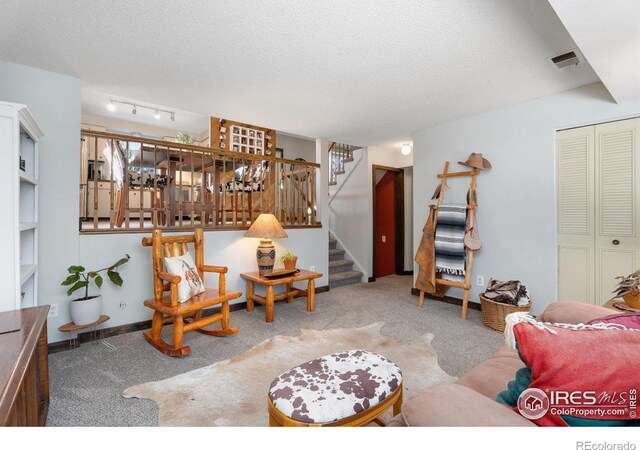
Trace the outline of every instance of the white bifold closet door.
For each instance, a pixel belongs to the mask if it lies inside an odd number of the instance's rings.
[[[640,119],[631,119],[561,131],[557,133],[558,245],[559,299],[570,299],[595,304],[603,304],[611,298],[616,276],[629,274],[640,267],[640,152],[638,137],[640,130]]]

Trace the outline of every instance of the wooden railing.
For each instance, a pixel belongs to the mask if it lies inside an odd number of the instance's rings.
[[[275,213],[284,226],[305,227],[316,226],[316,174],[319,164],[296,160],[288,160],[269,156],[220,150],[211,148],[99,131],[82,130],[82,163],[80,213],[81,232],[131,232],[156,228],[174,230],[191,229],[198,226],[207,229],[246,229],[261,212]]]

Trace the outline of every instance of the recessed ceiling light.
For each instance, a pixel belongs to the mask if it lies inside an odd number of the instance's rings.
[[[410,154],[412,150],[411,147],[411,145],[407,143],[406,143],[402,145],[401,149],[401,153],[406,156]]]

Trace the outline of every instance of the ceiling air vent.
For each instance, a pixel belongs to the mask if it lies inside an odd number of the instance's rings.
[[[550,62],[558,69],[562,69],[566,67],[573,66],[580,64],[584,61],[583,56],[577,49],[575,49],[566,53],[556,56],[550,58]]]

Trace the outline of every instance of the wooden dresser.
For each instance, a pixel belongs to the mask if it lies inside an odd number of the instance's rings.
[[[49,403],[49,387],[47,333],[47,317],[49,305],[0,313],[0,426],[45,426]]]

